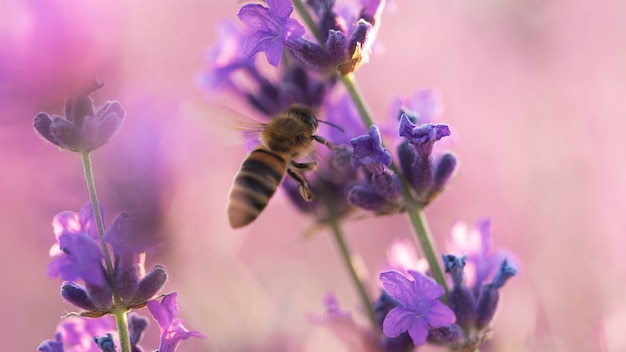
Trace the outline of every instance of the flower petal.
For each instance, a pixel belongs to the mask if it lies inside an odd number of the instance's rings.
[[[427,322],[423,319],[415,319],[411,325],[408,329],[408,333],[416,346],[420,346],[424,344],[428,335],[429,328]]]
[[[401,308],[397,307],[389,311],[386,316],[383,322],[383,331],[386,336],[391,338],[396,337],[407,330],[413,324],[416,319],[415,315],[411,312]]]
[[[426,322],[432,327],[437,328],[441,327],[448,326],[455,322],[456,318],[453,311],[446,305],[439,301],[435,301],[428,312],[425,317]]]

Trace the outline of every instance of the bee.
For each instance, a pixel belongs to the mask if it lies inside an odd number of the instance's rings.
[[[295,104],[283,112],[278,114],[267,123],[263,125],[259,135],[261,144],[247,155],[234,179],[230,193],[227,211],[230,224],[232,228],[239,228],[247,225],[254,221],[264,209],[282,181],[286,174],[298,182],[300,194],[304,200],[309,201],[314,197],[304,176],[304,172],[317,169],[317,161],[301,163],[295,160],[310,153],[314,147],[314,141],[323,144],[332,149],[332,145],[323,137],[316,135],[319,120],[315,117],[311,108],[299,104]]]

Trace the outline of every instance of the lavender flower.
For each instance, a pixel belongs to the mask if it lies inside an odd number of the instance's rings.
[[[57,215],[53,223],[58,242],[51,251],[53,259],[48,268],[48,274],[53,277],[58,276],[67,281],[62,284],[61,294],[64,299],[84,310],[80,315],[92,317],[98,317],[109,313],[112,308],[112,287],[110,282],[105,276],[106,271],[104,267],[102,249],[92,233],[93,223],[93,213],[88,212],[89,205],[85,205],[79,214],[64,212]],[[147,275],[144,268],[145,250],[154,245],[138,234],[138,229],[142,228],[140,218],[132,215],[120,214],[115,218],[111,227],[105,234],[104,240],[113,246],[116,261],[113,274],[116,290],[126,308],[140,308],[161,289],[167,279],[167,274],[163,266],[157,264]],[[85,284],[75,283],[81,279]]]
[[[65,318],[58,323],[54,340],[47,340],[41,343],[37,350],[41,352],[55,352],[74,351],[97,352],[101,351],[95,341],[95,338],[104,336],[115,330],[115,324],[112,318],[107,316],[101,318],[91,319],[73,316]],[[111,336],[115,339],[117,337]]]
[[[435,142],[446,136],[450,136],[450,130],[448,125],[427,123],[419,126],[416,126],[407,115],[403,113],[400,118],[399,135],[408,139],[398,147],[398,156],[401,169],[405,177],[417,195],[417,201],[423,206],[429,204],[442,190],[445,184],[452,174],[456,166],[456,158],[451,154],[446,154],[436,161],[431,155],[433,148]]]
[[[96,111],[92,100],[88,95],[104,85],[96,80],[94,83],[67,101],[65,107],[65,119],[59,116],[51,116],[43,112],[34,117],[34,128],[43,138],[63,149],[67,149],[76,152],[90,152],[106,144],[119,128],[125,116],[125,112],[119,102],[110,101]]]
[[[396,174],[387,167],[391,164],[391,155],[386,151],[382,145],[379,129],[375,126],[371,126],[368,135],[360,136],[350,140],[353,147],[352,164],[354,169],[361,167],[366,170],[366,174],[371,175],[368,183],[357,184],[351,187],[348,194],[348,200],[354,205],[366,209],[374,211],[378,214],[388,214],[396,212],[403,208],[401,184]]]
[[[277,67],[283,52],[284,42],[292,41],[304,34],[304,27],[295,20],[289,17],[293,10],[293,6],[289,0],[267,0],[268,7],[256,4],[249,4],[242,7],[238,14],[239,19],[248,26],[251,30],[244,44],[243,49],[244,55],[251,56],[261,51],[265,52],[268,63]]]
[[[175,351],[180,342],[191,337],[202,338],[206,338],[203,334],[197,331],[189,331],[183,324],[182,319],[175,319],[178,316],[177,293],[171,293],[163,297],[161,301],[153,300],[148,301],[147,305],[149,310],[159,325],[161,332],[161,338],[158,352],[171,352]]]
[[[342,309],[339,304],[337,297],[333,293],[329,293],[324,296],[323,301],[325,308],[325,312],[324,316],[309,316],[309,320],[316,324],[325,325],[329,329],[343,342],[350,347],[350,351],[372,352],[376,352],[380,351],[378,338],[374,332],[356,323],[350,312]]]
[[[457,317],[457,324],[463,331],[462,338],[455,342],[454,346],[462,346],[467,349],[473,349],[488,337],[490,324],[493,319],[498,307],[499,297],[499,290],[509,278],[517,273],[516,265],[509,264],[516,261],[515,257],[501,250],[497,251],[497,255],[490,253],[491,239],[489,231],[490,223],[488,219],[483,219],[478,222],[474,231],[470,232],[460,224],[454,227],[452,246],[465,255],[461,257],[449,254],[442,256],[445,269],[451,275],[453,284],[448,296],[448,304]],[[444,341],[445,334],[438,334],[438,343],[452,345]],[[489,283],[485,283],[493,273],[493,280]],[[454,335],[456,329],[451,329],[447,332]]]
[[[408,271],[415,281],[409,280],[397,271],[388,271],[380,274],[380,279],[386,292],[397,302],[397,306],[389,311],[383,322],[383,331],[387,337],[396,337],[407,330],[416,346],[424,345],[430,329],[450,326],[455,320],[454,313],[445,305],[438,300],[445,292],[443,288],[431,279],[416,271]]]

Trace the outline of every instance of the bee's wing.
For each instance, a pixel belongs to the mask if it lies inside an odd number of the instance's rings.
[[[206,121],[213,133],[211,134],[220,144],[228,146],[229,145],[245,143],[248,149],[250,149],[259,144],[259,134],[266,128],[264,123],[253,119],[222,105],[214,103],[208,103],[204,101],[194,101],[188,103],[183,107],[188,115],[195,116],[202,120]]]

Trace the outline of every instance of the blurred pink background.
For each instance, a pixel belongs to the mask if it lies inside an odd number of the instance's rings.
[[[65,97],[90,75],[97,74],[107,85],[93,96],[98,106],[109,100],[119,100],[128,111],[126,122],[111,144],[94,153],[96,180],[109,222],[116,212],[150,204],[159,218],[165,245],[149,262],[165,263],[171,276],[165,291],[178,291],[181,313],[188,327],[202,331],[208,339],[182,343],[180,351],[346,351],[342,345],[326,328],[309,323],[307,314],[323,314],[322,297],[328,291],[336,292],[344,308],[352,310],[360,322],[366,319],[354,309],[360,304],[326,231],[305,239],[302,234],[311,221],[297,212],[280,192],[256,223],[242,231],[232,231],[224,213],[231,181],[246,152],[241,143],[225,143],[217,126],[225,117],[194,80],[206,66],[202,56],[216,41],[216,24],[224,18],[234,18],[241,4],[235,1],[147,1],[5,0],[0,3],[0,199],[0,247],[3,253],[3,288],[1,333],[4,351],[33,351],[42,340],[52,338],[59,317],[74,308],[60,301],[58,280],[47,278],[48,249],[54,240],[50,223],[56,212],[78,209],[87,199],[79,157],[42,142],[32,129],[32,117],[40,111],[61,114]],[[460,171],[442,196],[425,211],[440,252],[455,221],[474,223],[479,217],[491,216],[495,247],[505,247],[517,254],[523,265],[522,272],[504,287],[501,309],[494,325],[494,351],[626,351],[626,255],[625,217],[626,201],[626,142],[626,3],[622,1],[467,0],[463,1],[395,0],[383,14],[376,55],[356,73],[360,87],[379,121],[386,117],[391,100],[423,88],[437,88],[446,107],[441,121],[450,125],[455,139],[450,148],[460,159]],[[377,294],[377,273],[386,264],[385,249],[394,238],[412,236],[405,215],[352,221],[345,226],[351,246],[361,253],[372,277],[370,291]],[[143,345],[146,350],[157,349],[154,322]],[[250,111],[226,96],[221,102],[237,111]]]

